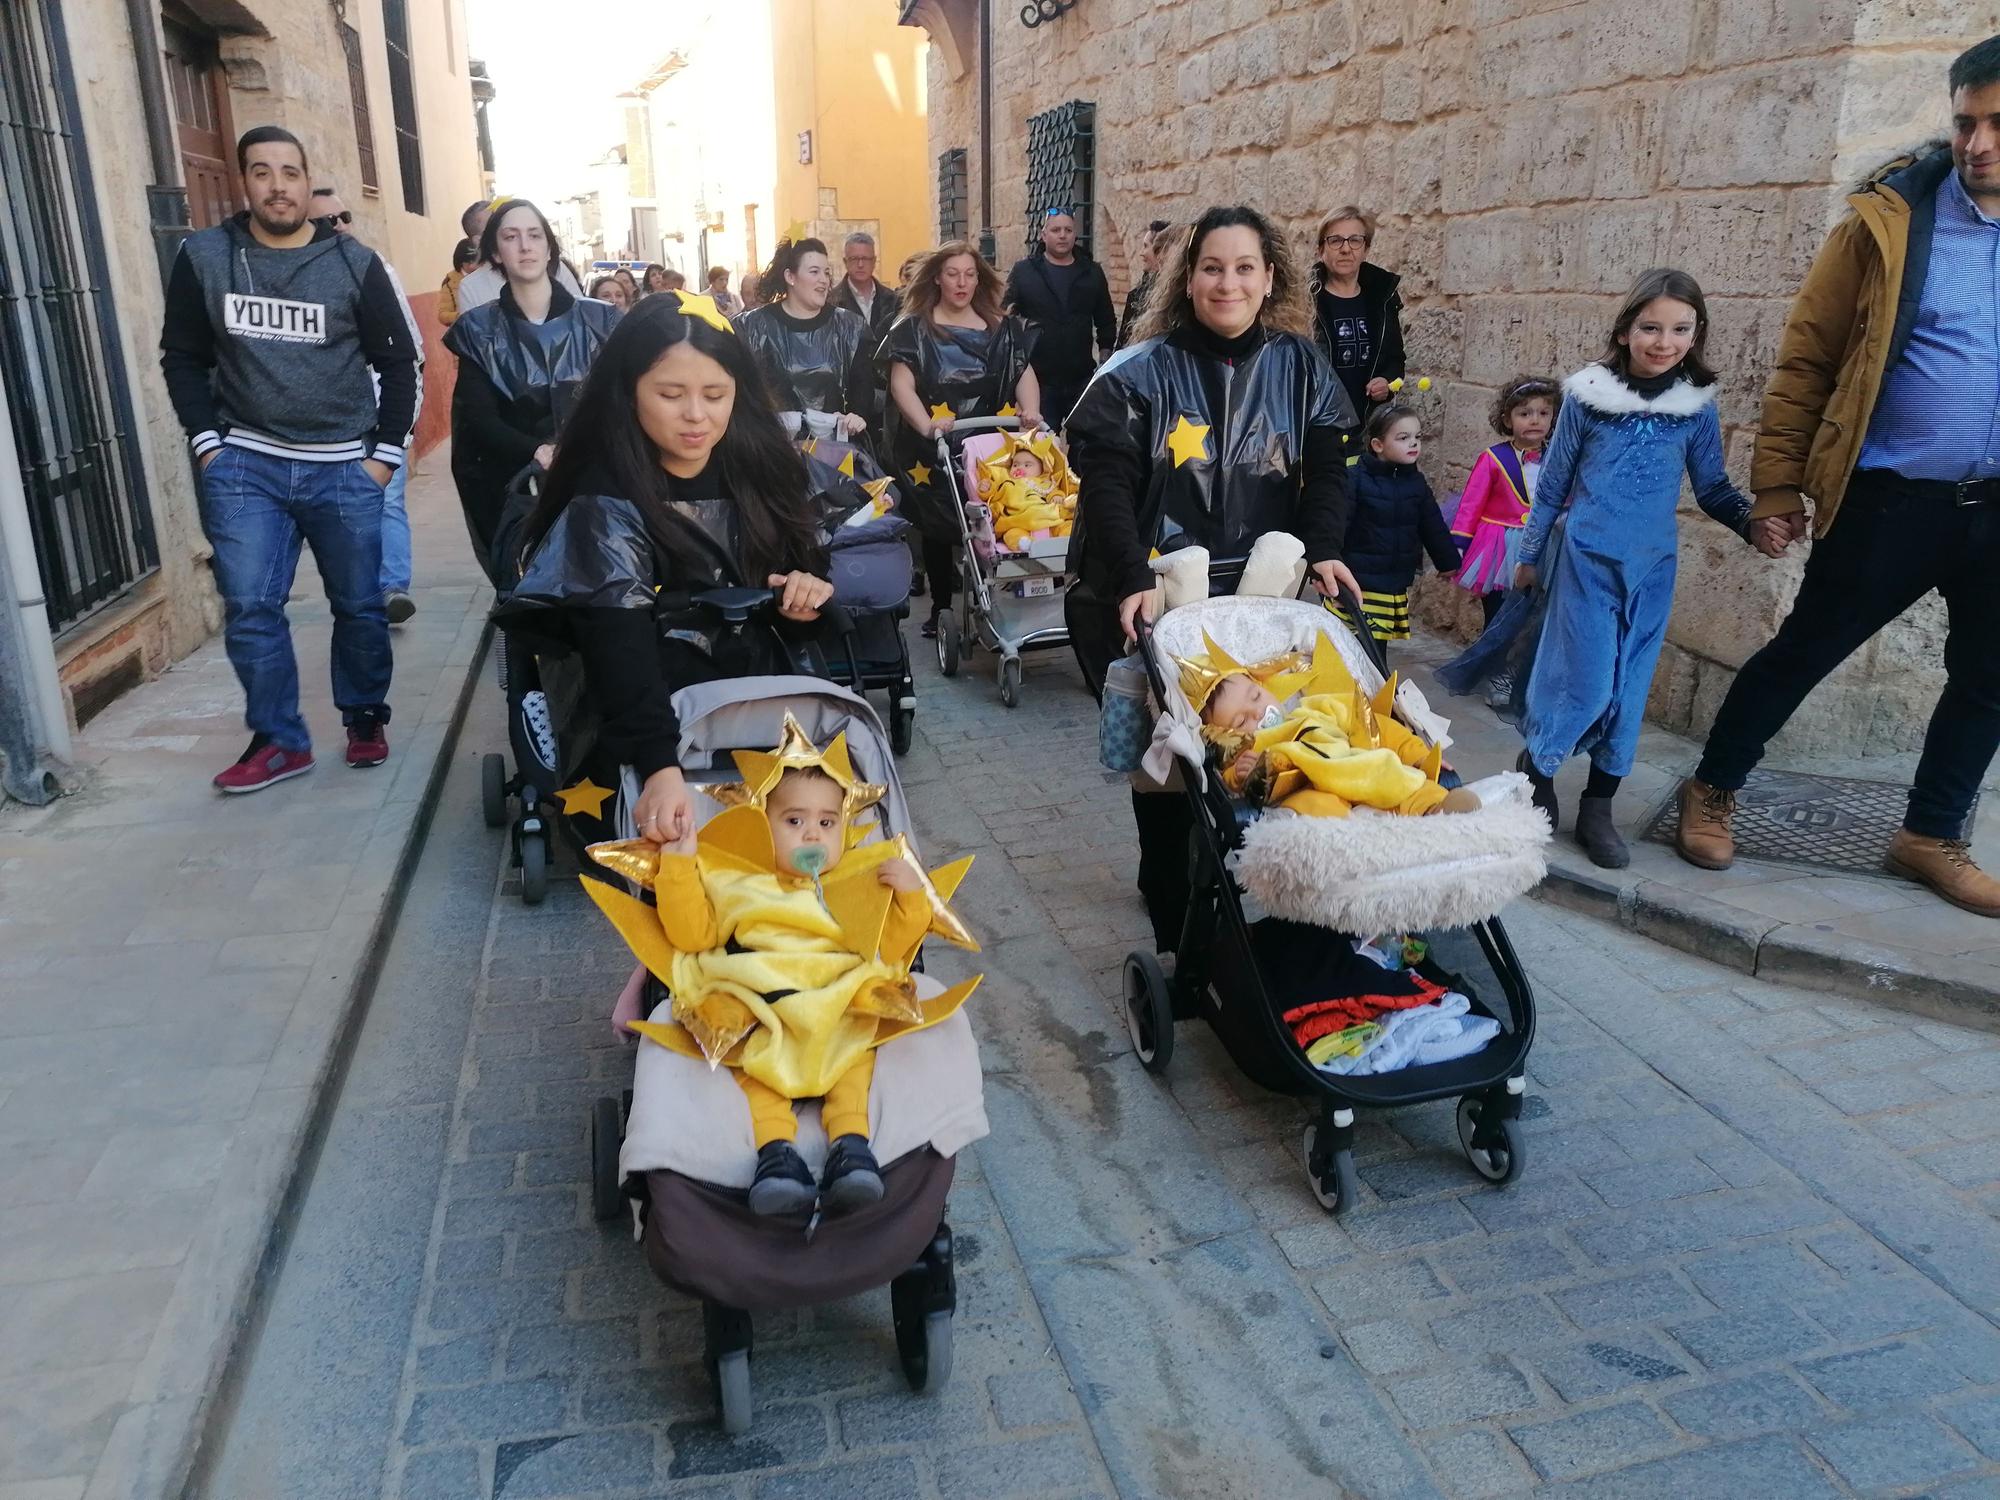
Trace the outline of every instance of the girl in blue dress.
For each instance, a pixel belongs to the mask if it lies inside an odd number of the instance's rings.
[[[1592,767],[1574,824],[1576,839],[1597,866],[1622,868],[1630,857],[1611,817],[1612,798],[1632,766],[1650,685],[1669,621],[1678,560],[1676,510],[1684,472],[1702,511],[1749,540],[1751,502],[1726,476],[1714,373],[1703,360],[1709,325],[1703,294],[1693,277],[1675,269],[1654,269],[1642,274],[1621,308],[1602,358],[1570,376],[1519,551],[1516,587],[1546,584],[1546,614],[1525,693],[1521,726],[1527,743],[1517,766],[1534,780],[1535,798],[1555,827],[1559,818],[1552,779],[1571,754],[1587,753]],[[1549,535],[1560,517],[1567,535],[1553,547]]]

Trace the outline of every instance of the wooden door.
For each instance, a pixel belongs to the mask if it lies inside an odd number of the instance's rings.
[[[165,74],[175,117],[191,223],[197,230],[221,223],[244,206],[233,158],[233,132],[228,109],[226,82],[214,37],[172,20],[163,20]]]

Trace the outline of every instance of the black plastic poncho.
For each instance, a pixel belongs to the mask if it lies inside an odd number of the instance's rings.
[[[734,327],[758,366],[774,408],[781,412],[868,413],[872,389],[867,362],[862,356],[869,330],[856,313],[830,305],[811,320],[795,319],[775,303],[755,308],[737,318]]]
[[[1146,555],[1189,545],[1205,546],[1216,559],[1243,557],[1265,532],[1284,531],[1301,537],[1311,562],[1340,556],[1350,504],[1344,473],[1330,472],[1308,487],[1307,440],[1321,454],[1337,452],[1337,434],[1355,422],[1341,382],[1307,338],[1275,332],[1233,361],[1209,356],[1179,338],[1147,340],[1121,352],[1101,368],[1065,425],[1082,486],[1069,562],[1101,597],[1111,601],[1151,584]],[[1093,471],[1130,472],[1133,486],[1109,502]]]
[[[992,417],[1014,402],[1016,388],[1032,352],[1036,334],[1022,319],[1008,315],[988,331],[941,327],[929,320],[904,315],[891,327],[876,356],[877,370],[886,391],[892,366],[902,363],[912,369],[918,400],[925,407],[947,406],[957,418]],[[956,539],[958,525],[933,440],[909,428],[892,396],[886,401],[886,443],[889,465],[905,495],[907,517],[928,535]]]

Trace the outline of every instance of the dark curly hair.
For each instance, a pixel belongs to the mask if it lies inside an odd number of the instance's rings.
[[[1556,381],[1542,376],[1517,375],[1499,388],[1489,414],[1489,421],[1494,431],[1503,437],[1512,437],[1510,419],[1513,411],[1531,399],[1546,399],[1552,403],[1552,415],[1559,412],[1562,400],[1560,384]]]

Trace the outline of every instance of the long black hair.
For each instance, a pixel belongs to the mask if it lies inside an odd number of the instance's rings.
[[[582,493],[609,493],[631,500],[641,510],[655,545],[668,555],[685,555],[701,547],[690,524],[673,510],[661,453],[638,421],[635,392],[639,381],[673,347],[686,342],[721,365],[736,385],[732,415],[709,460],[719,467],[721,489],[736,505],[744,582],[760,587],[769,574],[824,570],[825,561],[806,463],[779,425],[754,361],[737,336],[681,310],[681,293],[651,294],[621,319],[598,352],[563,431],[538,504],[525,529],[526,551],[539,542],[571,499]]]

